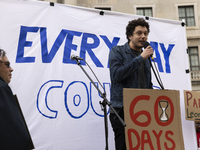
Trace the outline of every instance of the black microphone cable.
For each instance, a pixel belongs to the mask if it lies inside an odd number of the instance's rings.
[[[151,62],[150,57],[148,58],[153,71],[157,81],[161,88],[161,89],[165,89],[164,88],[161,78],[159,74],[159,72],[156,66],[153,56],[151,54],[151,58],[154,63],[153,62],[154,66],[153,68],[153,66]],[[150,45],[147,41],[143,43],[144,48],[145,48]],[[154,69],[155,66],[156,70],[156,71]],[[157,71],[157,73],[155,72]],[[157,77],[157,75],[158,75],[158,76]]]
[[[155,62],[154,59],[152,59],[154,63],[153,64],[154,64],[154,67],[153,66],[151,62],[150,57],[148,59],[149,59],[149,61],[157,81],[159,84],[161,88],[161,89],[164,89],[164,87],[157,68],[155,64]],[[157,74],[156,73],[154,69],[154,67],[156,68]],[[157,77],[157,74],[158,74],[158,77]],[[158,79],[159,78],[159,79]]]

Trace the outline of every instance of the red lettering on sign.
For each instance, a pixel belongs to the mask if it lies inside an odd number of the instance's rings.
[[[189,100],[191,100],[193,96],[191,95],[193,94],[187,91],[186,94],[187,102],[187,106],[189,106]]]
[[[144,145],[145,143],[149,144],[151,150],[154,150],[153,144],[152,143],[151,138],[148,131],[147,130],[143,130],[142,132],[141,139],[141,150],[144,150]],[[145,138],[145,134],[147,138],[146,140]]]
[[[166,142],[164,142],[164,146],[166,150],[174,150],[176,146],[176,145],[173,139],[171,139],[168,135],[170,134],[171,135],[175,134],[171,131],[166,131],[165,135],[166,139],[172,143],[172,147],[170,148],[168,147]]]
[[[129,149],[132,150],[138,150],[140,146],[140,137],[137,131],[133,129],[128,129],[127,133],[128,132]],[[137,139],[137,145],[134,147],[133,148],[132,139],[131,133],[135,134],[135,135]],[[135,142],[136,142],[136,141],[135,140]]]
[[[156,130],[152,130],[154,136],[150,136],[150,131],[146,130],[142,130],[141,132],[141,136],[135,129],[128,129],[127,131],[129,146],[129,150],[138,150],[141,146],[141,150],[147,150],[145,149],[156,150],[161,150],[161,145],[162,143],[162,148],[164,145],[165,149],[166,150],[174,150],[176,147],[175,141],[171,138],[168,136],[174,134],[173,132],[168,130],[168,131],[165,132],[165,135],[163,135],[165,138],[165,140],[164,138],[161,144],[161,138],[163,131],[164,130],[160,130],[157,135]],[[152,141],[155,141],[155,137],[156,139],[156,143],[157,145],[153,145]],[[134,140],[133,141],[133,136],[135,136]],[[148,146],[146,145],[144,144],[148,144]],[[168,146],[170,145],[171,147]],[[157,148],[155,147],[157,146]]]
[[[200,107],[200,99],[198,99],[199,105],[199,109]]]
[[[133,122],[137,125],[142,127],[146,127],[150,124],[151,120],[151,118],[150,113],[144,110],[140,111],[136,113],[134,113],[134,109],[138,101],[143,100],[149,100],[150,98],[151,97],[146,95],[143,95],[139,96],[133,99],[130,105],[129,111],[130,115],[131,118]],[[141,122],[137,121],[137,118],[142,115],[145,115],[147,117],[147,121],[145,122]]]
[[[194,97],[193,107],[197,106],[195,107],[198,108],[198,106],[195,98]]]
[[[155,130],[152,131],[156,138],[157,142],[156,141],[157,145],[157,150],[161,150],[160,139],[160,137],[163,131],[161,129],[160,132],[157,134]]]

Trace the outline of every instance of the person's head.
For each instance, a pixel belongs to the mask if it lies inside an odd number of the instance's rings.
[[[0,49],[0,77],[7,83],[9,83],[11,79],[12,75],[12,73],[11,73],[13,70],[10,65],[10,63],[8,59],[4,50],[2,49]]]
[[[141,49],[143,46],[143,44],[146,40],[147,42],[148,35],[150,31],[148,22],[146,22],[143,18],[139,18],[134,20],[129,21],[129,22],[126,28],[126,37],[128,40],[130,46],[134,46],[130,48],[132,48],[136,49],[134,50]]]

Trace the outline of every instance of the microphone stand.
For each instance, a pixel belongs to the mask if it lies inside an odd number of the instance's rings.
[[[111,105],[109,101],[107,100],[106,95],[106,94],[101,92],[100,90],[93,81],[81,65],[81,63],[77,60],[79,59],[76,59],[76,63],[79,65],[82,70],[86,75],[97,90],[100,94],[103,99],[103,100],[104,101],[99,103],[103,106],[103,109],[102,109],[104,112],[104,116],[105,132],[105,137],[106,145],[105,150],[108,150],[108,125],[107,116],[107,112],[106,105],[108,105],[112,110],[118,118],[124,127],[126,126],[125,122],[122,119]]]

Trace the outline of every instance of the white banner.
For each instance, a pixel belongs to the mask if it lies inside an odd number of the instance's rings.
[[[46,2],[35,2],[4,0],[0,0],[0,47],[6,50],[9,59],[14,70],[12,80],[10,84],[13,91],[17,95],[32,137],[36,150],[100,150],[105,149],[105,133],[103,113],[99,103],[102,99],[87,77],[78,65],[69,57],[73,54],[85,59],[106,89],[107,99],[110,100],[110,82],[108,58],[109,50],[116,45],[122,45],[127,41],[125,33],[125,28],[129,21],[143,16],[139,16],[106,11],[100,15],[100,10],[57,4],[53,6]],[[185,120],[185,116],[183,90],[191,90],[190,74],[185,71],[189,69],[186,51],[187,47],[186,41],[185,28],[179,21],[173,21],[154,18],[149,18],[150,30],[149,41],[154,50],[155,63],[159,71],[165,89],[171,89],[180,90],[182,123],[185,148],[187,150],[192,150],[197,149],[195,130],[193,122]],[[114,150],[114,135],[108,118],[108,123],[109,137],[108,141],[110,150]],[[83,61],[80,61],[83,67],[93,80],[97,83],[97,81],[88,67]],[[152,73],[153,78],[154,88],[158,88],[159,86]]]

